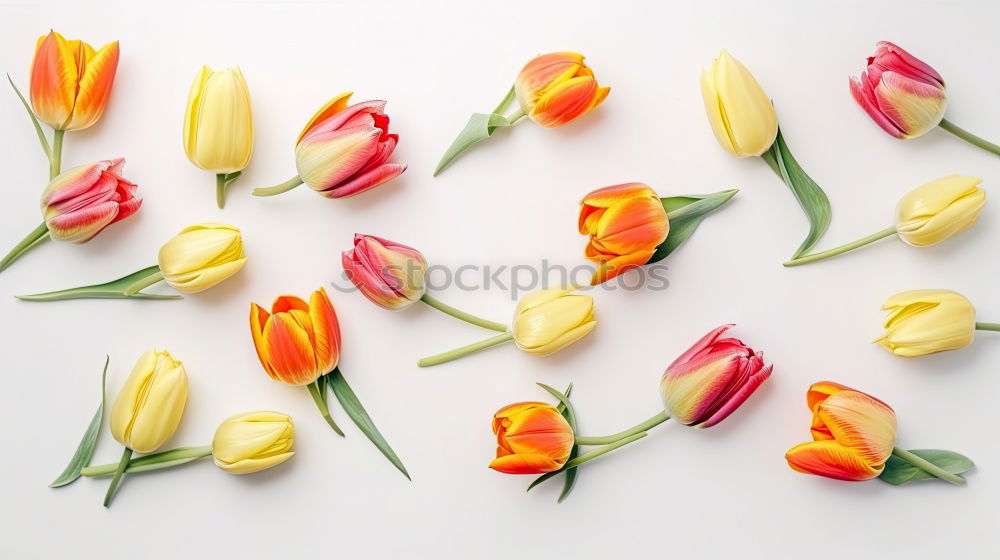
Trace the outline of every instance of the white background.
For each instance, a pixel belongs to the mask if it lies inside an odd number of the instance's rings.
[[[98,46],[119,38],[122,56],[110,106],[97,126],[67,135],[63,168],[122,155],[145,200],[141,212],[81,247],[47,242],[0,275],[3,351],[1,554],[8,558],[143,557],[539,558],[777,558],[991,557],[997,554],[998,449],[995,434],[1000,339],[987,332],[965,350],[913,360],[900,359],[869,343],[880,334],[881,302],[896,291],[920,288],[954,288],[976,303],[983,321],[1000,321],[997,183],[1000,161],[938,130],[905,143],[883,134],[851,100],[847,86],[881,38],[894,41],[934,66],[949,82],[950,119],[993,140],[1000,138],[997,8],[988,2],[693,3],[567,2],[452,4],[437,2],[181,2],[98,4],[6,1],[0,3],[0,66],[27,92],[34,40],[50,28]],[[355,293],[331,292],[344,332],[342,370],[415,478],[407,482],[336,408],[347,439],[331,434],[305,390],[270,381],[257,362],[247,325],[248,306],[287,292],[303,296],[341,276],[340,254],[358,231],[416,246],[436,265],[582,265],[585,239],[575,231],[578,199],[594,188],[629,181],[645,181],[665,196],[740,187],[741,193],[669,259],[669,290],[596,291],[599,326],[589,337],[553,357],[533,358],[508,345],[432,369],[417,369],[416,359],[490,335],[422,306],[387,313]],[[594,435],[621,430],[660,410],[657,382],[664,367],[706,331],[726,322],[775,366],[773,378],[724,423],[705,432],[667,423],[639,443],[587,465],[568,501],[556,504],[560,481],[525,494],[530,478],[503,475],[485,468],[495,452],[489,417],[512,401],[546,399],[536,380],[561,387],[572,381],[583,432]],[[111,354],[109,393],[113,398],[138,355],[153,346],[168,349],[187,366],[192,386],[187,412],[169,446],[207,444],[219,420],[237,412],[264,408],[287,412],[296,420],[296,456],[282,467],[247,477],[230,476],[204,461],[166,472],[127,477],[111,509],[100,507],[107,481],[86,479],[56,491],[45,487],[64,467],[97,404],[100,365]],[[799,161],[830,195],[835,216],[821,249],[889,226],[898,197],[922,183],[952,173],[980,175],[991,200],[976,227],[942,245],[917,250],[891,238],[841,259],[793,270],[779,266],[806,233],[806,222],[790,193],[760,159],[735,159],[717,145],[704,115],[697,79],[722,47],[746,63],[774,100],[787,139]],[[900,446],[951,448],[978,462],[965,488],[932,481],[895,488],[880,482],[844,483],[795,473],[784,464],[783,452],[808,437],[807,385],[828,378],[882,397],[898,411]],[[403,177],[352,200],[326,200],[304,187],[270,200],[250,197],[251,187],[282,182],[294,173],[292,147],[301,126],[325,100],[347,89],[359,100],[384,99],[401,142],[392,159],[410,165]],[[157,248],[180,228],[199,221],[228,221],[243,229],[250,262],[238,276],[208,292],[172,302],[93,300],[32,305],[9,296],[110,280],[154,263]],[[435,180],[432,167],[472,112],[491,110],[530,56],[556,50],[581,51],[611,94],[600,110],[556,131],[524,122],[470,152]],[[182,118],[189,84],[203,62],[217,68],[240,64],[255,102],[255,157],[220,212],[214,205],[214,177],[187,162],[181,146]],[[12,92],[0,94],[3,189],[0,240],[4,251],[39,223],[37,201],[48,169],[28,120]],[[434,295],[472,312],[506,321],[514,306],[507,289],[462,291],[453,287]],[[117,461],[121,448],[104,430],[94,461]]]

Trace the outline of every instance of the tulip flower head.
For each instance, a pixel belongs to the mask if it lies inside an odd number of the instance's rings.
[[[236,273],[244,266],[246,259],[240,230],[232,225],[214,223],[201,223],[186,228],[160,248],[158,256],[158,264],[165,281],[177,290],[187,293],[197,293],[212,287]]]
[[[183,129],[185,153],[190,161],[198,167],[216,174],[228,174],[243,170],[248,164],[252,155],[254,135],[251,100],[248,86],[238,66],[215,72],[207,66],[203,66],[192,84],[189,94]]]
[[[770,99],[747,68],[724,49],[708,70],[703,70],[701,74],[701,89],[707,115],[717,140],[725,150],[739,157],[759,156],[768,150],[774,142],[778,133],[778,121]]]
[[[608,95],[610,88],[599,86],[592,70],[585,64],[583,55],[571,52],[557,52],[538,56],[527,63],[517,76],[514,88],[519,103],[523,112],[536,123],[548,128],[558,127],[586,114],[600,105]]]
[[[273,467],[291,458],[295,454],[291,450],[294,439],[294,426],[290,417],[281,413],[266,411],[260,411],[234,415],[226,419],[216,430],[212,444],[212,452],[215,464],[223,470],[233,474],[249,474]]]
[[[747,399],[771,374],[773,366],[764,364],[762,356],[736,338],[722,338],[723,334],[734,325],[724,325],[710,332],[672,363],[663,374],[660,384],[660,391],[667,414],[682,424],[702,428],[708,428],[722,421],[744,403]]]
[[[173,435],[183,414],[188,394],[188,378],[183,364],[173,359],[169,352],[150,350],[138,360],[114,404],[111,412],[110,425],[113,437],[127,448],[142,453],[148,453],[156,450]]]
[[[354,248],[342,253],[342,263],[346,274],[363,295],[378,306],[392,310],[402,309],[420,300],[426,291],[425,278],[428,263],[420,252],[410,247],[384,239],[372,236],[356,234],[354,238]]]
[[[137,212],[143,199],[136,197],[137,185],[125,179],[121,175],[125,160],[118,158],[72,168],[54,178],[43,192],[41,200],[41,210],[50,235],[53,239],[75,243],[83,243],[91,239],[112,223],[125,219]]]
[[[975,223],[986,201],[986,192],[978,186],[982,181],[979,177],[956,175],[944,177],[926,184],[912,191],[900,200],[897,209],[897,231],[900,238],[910,245],[919,246],[927,246],[934,245],[968,228]]]
[[[973,343],[976,327],[976,312],[972,303],[962,295],[950,290],[915,290],[897,294],[888,299],[882,307],[889,312],[884,324],[885,334],[874,341],[895,355],[906,357],[916,357],[965,347]]]
[[[496,412],[493,419],[492,428],[497,440],[496,458],[490,463],[489,467],[500,472],[510,474],[540,474],[558,470],[567,462],[574,443],[574,432],[560,412],[554,406],[540,402],[524,402],[507,406]]]
[[[40,37],[37,43],[31,70],[30,93],[31,104],[37,118],[57,130],[63,131],[89,128],[101,117],[109,99],[119,60],[119,43],[115,41],[104,46],[99,51],[81,40],[67,40],[57,32],[50,31],[48,35]]]
[[[943,78],[931,67],[891,42],[879,41],[874,55],[868,58],[867,68],[859,78],[850,77],[850,89],[852,97],[881,128],[894,137],[904,139],[920,136],[939,125],[943,119],[947,103],[946,89]]]
[[[254,344],[261,364],[272,379],[291,385],[307,385],[334,369],[339,362],[341,345],[341,334],[335,311],[324,289],[320,288],[312,294],[308,303],[295,296],[280,296],[274,300],[270,313],[254,303],[251,304],[250,326]]]
[[[660,244],[664,242],[669,232],[669,223],[666,212],[657,193],[642,183],[627,183],[595,190],[586,196],[581,203],[578,227],[581,234],[590,236],[585,252],[587,258],[602,265],[594,274],[591,284],[595,285],[615,277],[630,269],[648,262]]]
[[[514,341],[520,349],[530,354],[545,356],[556,352],[580,339],[591,331],[597,324],[593,308],[593,298],[589,296],[572,294],[573,289],[565,289],[556,287],[540,290],[527,294],[519,300],[514,316],[512,333]]]
[[[894,449],[897,427],[896,417],[893,409],[883,402],[869,395],[832,382],[820,382],[812,385],[807,394],[807,404],[813,414],[811,430],[814,441],[796,445],[785,454],[790,468],[800,472],[846,481],[862,481],[878,477]]]

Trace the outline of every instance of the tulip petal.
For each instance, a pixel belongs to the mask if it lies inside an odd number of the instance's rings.
[[[84,129],[92,125],[101,117],[109,99],[119,60],[119,44],[117,40],[106,45],[87,59],[82,67],[83,73],[79,80],[79,84],[72,118],[65,128],[69,130],[77,130]]]
[[[270,360],[267,351],[267,346],[264,342],[264,330],[270,316],[267,311],[255,303],[251,303],[250,320],[249,318],[252,337],[256,353],[262,366],[271,378],[276,380],[280,380],[274,371],[270,364]]]
[[[562,465],[546,455],[534,454],[512,454],[501,457],[495,459],[489,464],[489,468],[507,474],[538,474],[555,471],[561,468]]]
[[[883,402],[867,394],[851,390],[837,392],[819,404],[816,414],[826,427],[833,438],[839,444],[855,450],[867,464],[883,464],[892,452],[896,436],[896,419],[894,411]]]
[[[264,327],[263,340],[269,361],[279,380],[290,385],[305,385],[314,381],[322,372],[318,372],[310,335],[292,315],[291,312],[274,313]]]
[[[77,92],[79,72],[76,61],[76,53],[70,43],[58,33],[52,31],[39,41],[32,64],[30,86],[30,100],[36,116],[54,129],[62,129],[71,120]]]
[[[656,247],[666,239],[669,229],[666,213],[658,197],[631,198],[611,206],[602,214],[593,235],[608,252],[619,254],[626,254]]]
[[[317,124],[326,120],[345,109],[350,98],[353,92],[347,92],[335,96],[316,112],[303,129],[296,141],[296,146]]]
[[[632,269],[647,263],[650,259],[655,251],[655,249],[645,250],[625,255],[616,256],[601,263],[597,271],[593,275],[591,281],[591,285],[598,285],[616,277]]]
[[[108,225],[114,221],[118,211],[118,204],[113,202],[107,202],[90,206],[81,210],[56,216],[46,220],[50,236],[56,240],[74,243],[83,243],[90,240]]]
[[[943,91],[935,86],[916,81],[896,72],[884,72],[874,94],[882,113],[900,129],[905,137],[914,137],[919,136],[938,126],[944,115],[947,104],[947,98]]]
[[[607,95],[607,88],[598,93],[598,82],[591,76],[579,76],[559,83],[545,92],[532,109],[529,115],[532,120],[538,124],[548,128],[554,128],[565,124],[587,113],[598,106]]]
[[[880,127],[886,132],[892,136],[898,138],[904,138],[905,136],[902,130],[890,119],[883,113],[875,96],[875,92],[874,88],[867,88],[863,84],[867,79],[867,73],[863,72],[860,80],[853,77],[850,78],[850,91],[852,96],[858,104],[875,122]]]
[[[852,390],[848,387],[834,382],[826,381],[821,381],[811,385],[807,392],[807,405],[810,410],[815,413],[819,404],[826,400],[830,396],[839,392],[847,390]]]
[[[319,192],[329,198],[347,198],[361,193],[379,186],[399,176],[407,169],[407,165],[403,164],[386,164],[355,177],[349,179],[345,182],[338,185],[332,189]]]
[[[808,474],[812,474],[845,481],[858,481],[869,480],[879,475],[885,465],[871,466],[861,459],[858,453],[831,440],[798,444],[786,453],[786,459],[788,463],[794,470]]]
[[[323,287],[311,294],[309,306],[309,310],[314,336],[314,348],[316,366],[324,372],[330,372],[338,365],[341,346],[341,334],[336,313]]]
[[[300,176],[313,190],[322,191],[334,188],[361,169],[377,151],[381,130],[373,127],[358,127],[344,130],[338,130],[316,134],[311,134],[296,146],[296,165]]]

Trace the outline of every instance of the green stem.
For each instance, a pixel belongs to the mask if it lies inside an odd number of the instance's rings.
[[[420,298],[423,302],[431,307],[468,323],[488,329],[500,332],[507,332],[508,328],[506,325],[484,319],[457,309],[442,302],[426,294]]]
[[[54,130],[53,140],[49,157],[50,165],[50,181],[61,173],[61,162],[63,139],[65,132],[65,130]]]
[[[336,433],[342,437],[344,437],[344,433],[333,420],[329,411],[328,406],[323,394],[325,387],[321,388],[316,381],[307,385],[307,387],[316,405],[329,425]]]
[[[513,339],[513,332],[506,332],[485,340],[458,348],[450,351],[423,358],[418,361],[418,367],[428,367],[451,361],[472,353],[478,351],[500,344]]]
[[[601,445],[610,444],[635,435],[641,432],[645,432],[654,427],[670,419],[669,415],[665,412],[660,412],[649,419],[627,430],[615,434],[599,437],[575,436],[575,443],[579,445]]]
[[[962,477],[949,472],[926,460],[913,453],[894,446],[892,453],[896,457],[905,461],[941,479],[954,484],[963,484],[967,481]]]
[[[993,331],[1000,331],[1000,323],[996,323],[976,322],[975,325],[976,330]]]
[[[133,284],[125,288],[122,293],[126,296],[132,296],[139,292],[143,289],[159,282],[165,278],[157,266],[156,271],[140,279]]]
[[[289,191],[302,184],[303,180],[298,176],[296,176],[283,183],[270,187],[258,187],[253,190],[252,194],[256,196],[271,196],[281,194]]]
[[[103,502],[104,507],[108,507],[113,499],[125,471],[127,467],[133,452],[130,448],[126,447],[124,451],[121,459],[117,466]]]
[[[640,432],[599,448],[593,450],[583,454],[574,459],[569,461],[564,465],[564,469],[574,468],[584,463],[623,446],[648,436],[648,432]]]
[[[49,231],[47,225],[43,222],[30,233],[7,254],[0,262],[0,271],[5,269],[18,258],[39,243],[48,237]]]
[[[512,125],[519,121],[519,120],[527,115],[523,108],[519,106],[517,110],[510,115],[505,117],[510,123]]]
[[[201,446],[197,447],[185,447],[143,456],[129,461],[124,472],[129,473],[138,473],[174,467],[212,454],[212,446]],[[111,463],[102,465],[85,467],[80,472],[82,476],[93,477],[112,475],[117,471],[119,464]]]
[[[226,183],[227,174],[223,173],[216,174],[216,195],[218,208],[220,209],[224,208],[227,182]]]
[[[171,294],[149,294],[138,292],[143,288],[162,279],[162,275],[158,266],[154,265],[113,281],[102,284],[79,287],[38,294],[14,296],[19,299],[27,301],[55,301],[75,299],[150,299],[157,300],[180,299],[181,295]]]
[[[897,233],[897,227],[893,226],[860,239],[828,250],[799,257],[782,264],[787,267],[801,265],[818,261],[844,253],[871,243]]]
[[[990,142],[965,130],[946,119],[942,119],[938,126],[963,140],[995,155],[1000,155],[1000,146]]]

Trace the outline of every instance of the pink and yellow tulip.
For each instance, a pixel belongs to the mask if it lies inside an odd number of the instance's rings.
[[[523,402],[506,406],[495,413],[492,424],[492,428],[497,440],[496,458],[490,463],[489,467],[500,472],[510,474],[540,474],[558,470],[568,461],[574,442],[573,430],[563,416],[554,406],[540,402]]]
[[[119,58],[119,43],[115,41],[96,50],[88,44],[79,40],[67,40],[57,32],[52,31],[38,39],[31,70],[30,93],[31,104],[38,119],[59,131],[78,130],[91,126],[100,118],[107,104],[115,76]]]
[[[599,86],[592,70],[586,65],[582,54],[570,52],[557,52],[538,56],[527,63],[517,76],[514,87],[517,98],[523,112],[536,123],[548,128],[558,127],[584,115],[599,106],[609,94],[610,88]]]
[[[582,202],[578,222],[579,233],[590,236],[585,252],[587,259],[599,263],[600,267],[594,274],[590,284],[597,285],[649,261],[660,244],[666,239],[670,229],[668,217],[658,194],[649,187],[640,183],[627,183],[598,189],[585,196]]]
[[[56,177],[43,192],[41,203],[42,212],[51,238],[80,244],[91,239],[112,223],[125,219],[137,212],[141,205],[142,199],[135,196],[137,185],[125,179],[121,175],[125,161],[122,157],[73,168]]]
[[[419,251],[410,247],[382,238],[367,235],[356,234],[354,238],[354,248],[342,253],[342,263],[347,276],[367,299],[381,307],[392,310],[402,309],[420,300],[426,291],[425,276],[427,269],[427,261]]]

